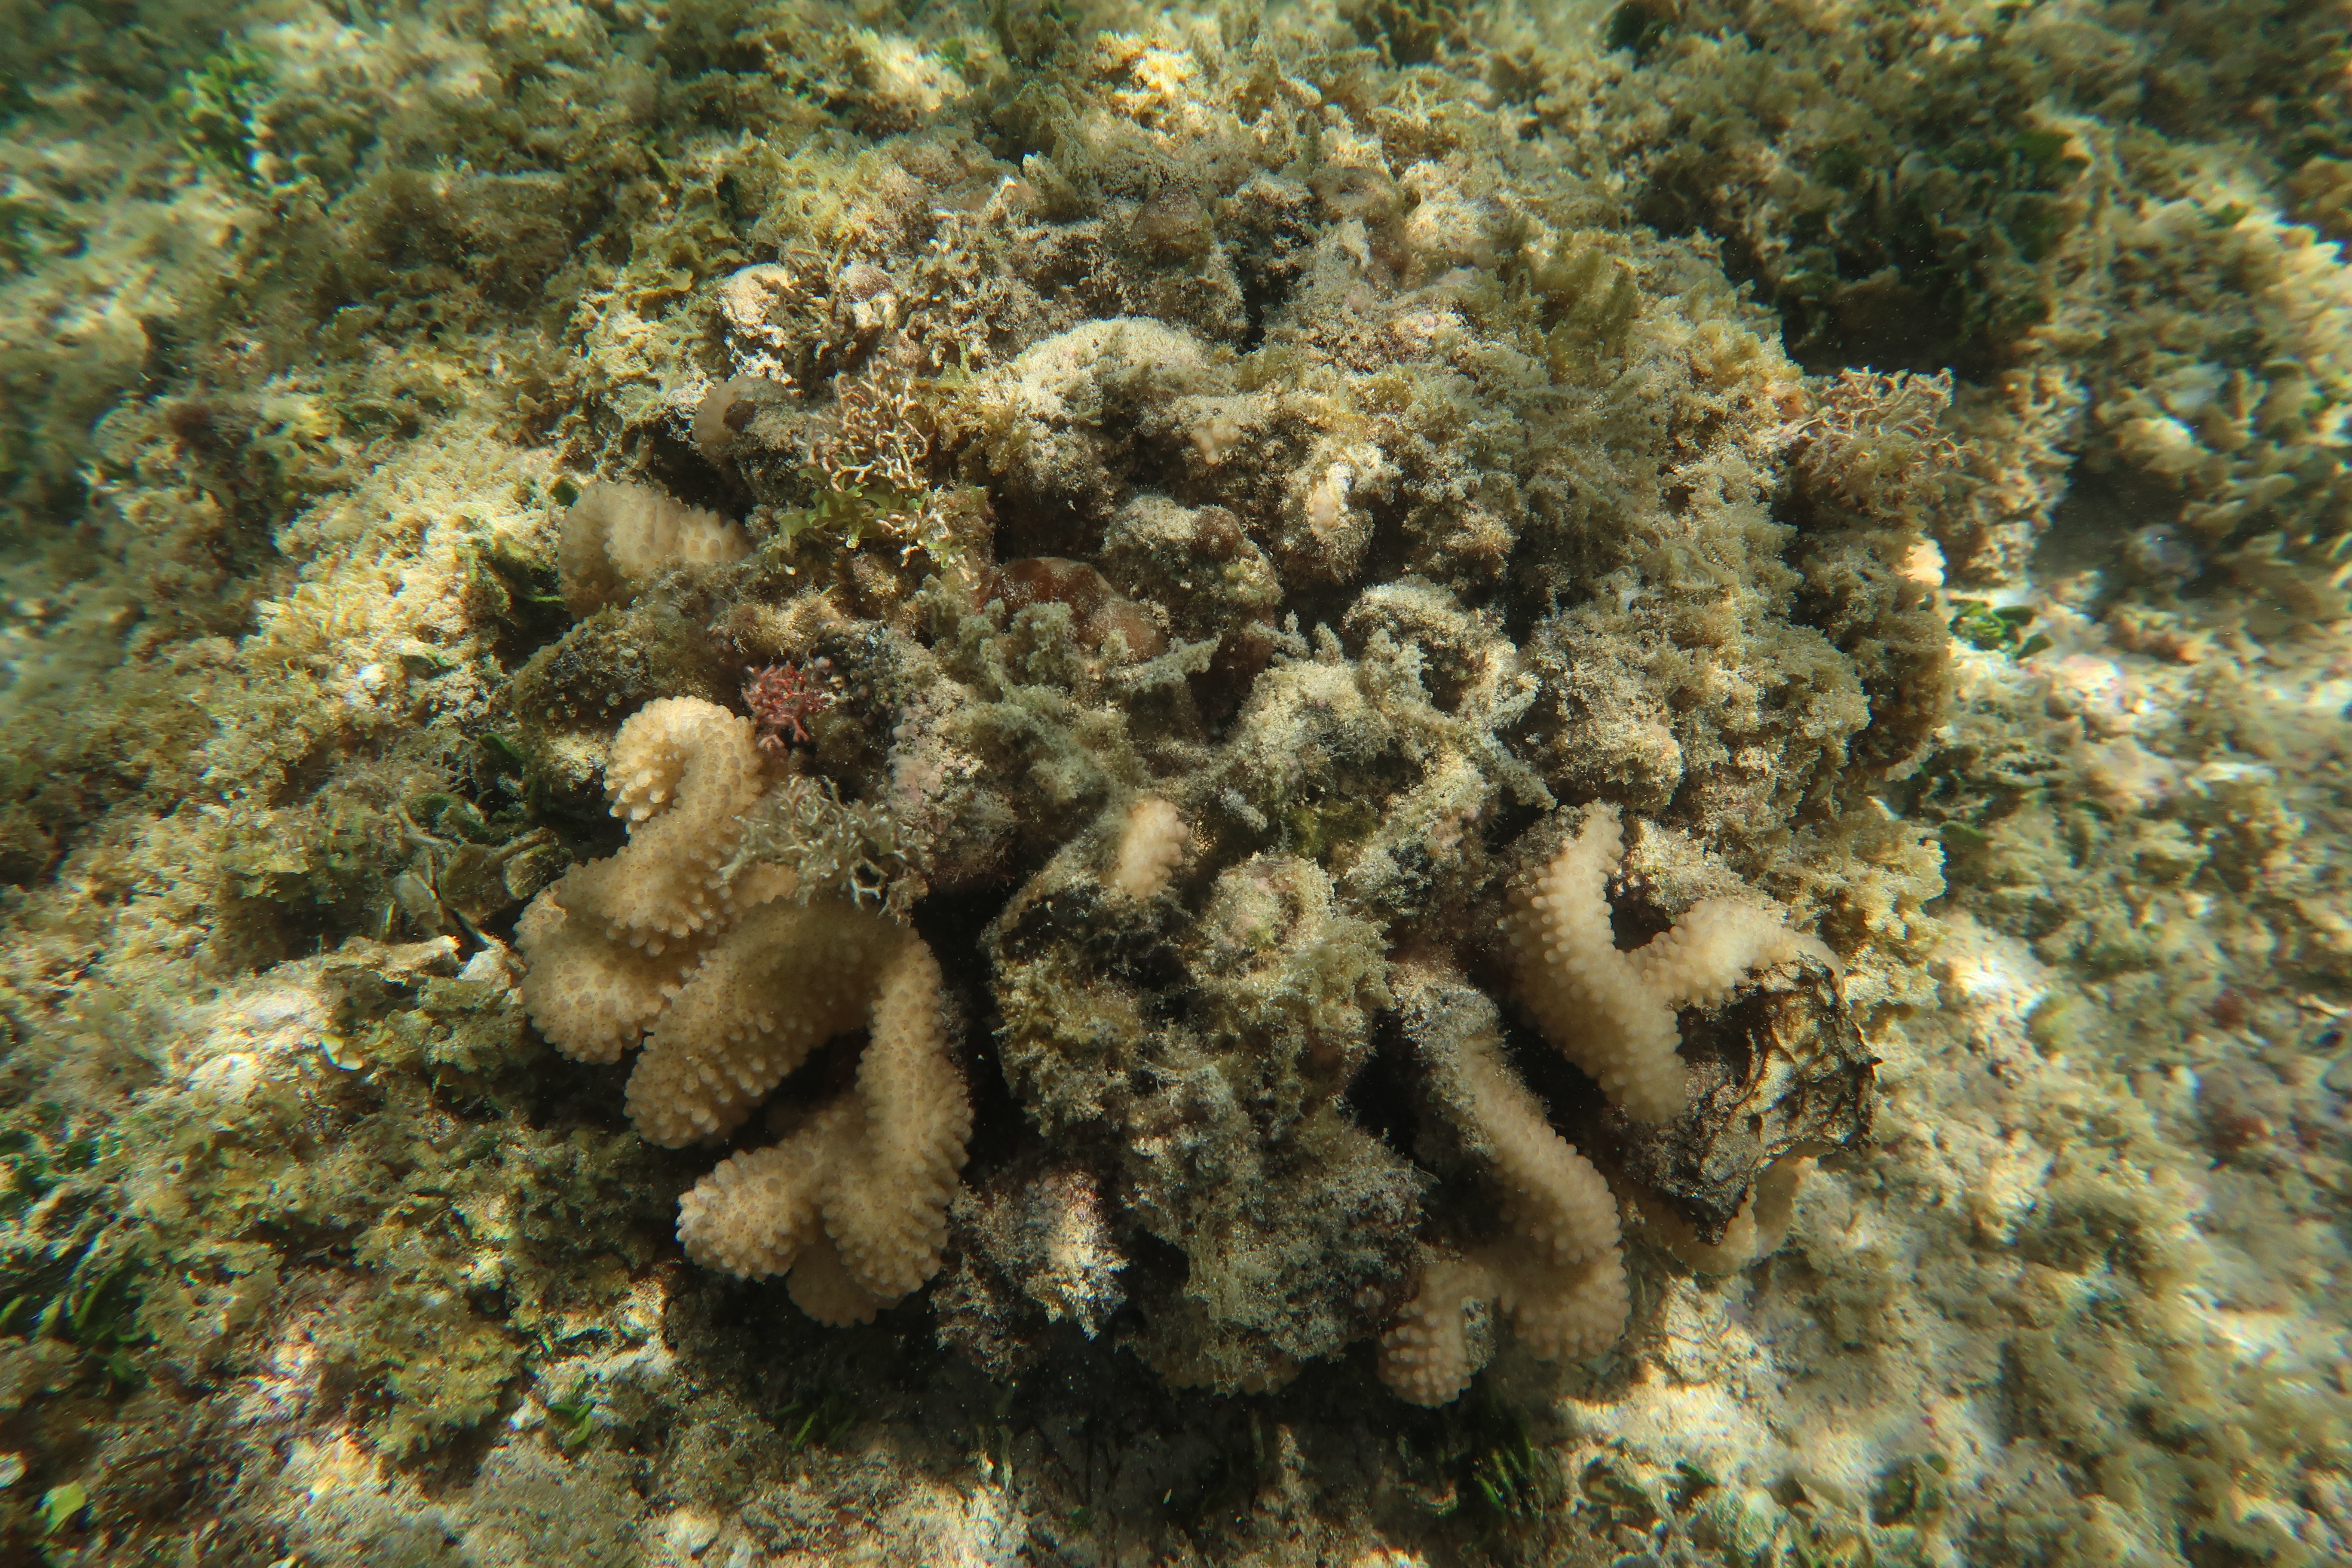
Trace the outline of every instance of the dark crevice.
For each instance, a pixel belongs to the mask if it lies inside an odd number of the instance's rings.
[[[1393,1013],[1382,1013],[1375,1027],[1372,1052],[1339,1098],[1343,1109],[1360,1128],[1383,1143],[1398,1159],[1412,1163],[1419,1122],[1414,1085],[1419,1075],[1412,1050]]]
[[[992,1004],[993,978],[982,940],[1011,898],[1009,888],[934,894],[921,901],[911,913],[912,923],[940,963],[945,987],[962,1009],[961,1064],[972,1102],[974,1130],[962,1178],[968,1188],[982,1186],[990,1173],[1012,1161],[1033,1138],[1026,1117],[1005,1080],[996,1041],[1000,1019]]]

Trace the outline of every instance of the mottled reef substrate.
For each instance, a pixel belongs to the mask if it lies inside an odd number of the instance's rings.
[[[2334,5],[1815,5],[1509,10],[1372,5],[1166,16],[1014,5],[847,15],[816,5],[340,12],[7,13],[0,163],[1,625],[0,1546],[67,1561],[767,1562],[1600,1562],[2304,1564],[2352,1555],[2342,1315],[2351,953],[2342,847],[2352,148]]]

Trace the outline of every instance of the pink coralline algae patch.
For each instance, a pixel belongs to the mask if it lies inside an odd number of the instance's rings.
[[[807,723],[832,705],[831,693],[807,672],[792,664],[778,664],[761,670],[742,687],[742,698],[759,730],[758,745],[771,756],[780,756],[793,743],[806,744],[813,739]],[[829,666],[822,659],[814,667],[820,677]]]

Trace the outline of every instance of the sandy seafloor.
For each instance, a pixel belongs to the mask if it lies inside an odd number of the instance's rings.
[[[2343,583],[2352,525],[2352,11],[2339,2],[1856,0],[1185,9],[527,0],[401,5],[11,2],[0,16],[0,1561],[84,1564],[1528,1563],[2312,1565],[2352,1562],[2352,630]],[[1877,1087],[1873,1137],[1823,1158],[1777,1252],[1718,1277],[1630,1241],[1633,1313],[1615,1349],[1561,1367],[1505,1342],[1462,1401],[1418,1411],[1381,1386],[1366,1335],[1266,1393],[1175,1387],[1144,1364],[1099,1258],[1008,1371],[938,1329],[937,1284],[865,1327],[829,1329],[680,1255],[670,1205],[710,1157],[648,1150],[622,1114],[622,1074],[549,1052],[515,1000],[513,929],[534,856],[605,854],[615,841],[514,752],[511,680],[572,624],[553,587],[562,504],[593,477],[649,481],[777,534],[760,476],[699,457],[688,422],[713,384],[743,372],[819,390],[927,319],[989,396],[987,275],[1016,242],[923,272],[959,222],[1109,233],[1063,270],[1146,279],[1093,313],[1205,322],[1252,247],[1295,245],[1441,317],[1554,222],[1641,281],[1628,363],[1746,322],[1779,410],[1741,403],[1760,517],[1893,539],[1909,622],[1947,628],[1872,700],[1912,704],[1899,746],[1772,810],[1874,813],[1901,844],[1879,911],[1838,937]],[[1285,569],[1360,589],[1419,460],[1339,422],[1290,506]],[[869,619],[894,623],[952,552],[908,514],[889,538],[816,545]],[[1820,919],[1789,847],[1684,795],[1654,810]],[[1021,1122],[968,971],[960,1047],[997,1167]],[[913,482],[993,484],[998,531],[1018,531],[1023,455],[976,467],[927,428]],[[1288,427],[1195,412],[1191,458],[1227,474]],[[1076,165],[1125,135],[1201,184],[1179,200]],[[1279,244],[1235,216],[1258,155],[1306,215]],[[1840,417],[1897,447],[1880,466],[1806,467]],[[972,923],[1051,853],[1025,842],[953,908]],[[727,280],[781,262],[790,300],[748,329]],[[1525,744],[1561,807],[1584,804],[1568,742]],[[1349,503],[1367,509],[1370,555],[1314,556]],[[889,715],[838,776],[878,778]],[[1549,537],[1507,516],[1497,560]],[[1925,384],[1926,426],[1885,411]]]

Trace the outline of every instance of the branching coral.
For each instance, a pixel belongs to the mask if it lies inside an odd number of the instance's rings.
[[[725,869],[744,815],[761,795],[760,757],[748,722],[696,699],[666,699],[647,706],[623,726],[614,743],[606,785],[614,815],[631,823],[632,843],[620,856],[574,868],[535,899],[518,924],[518,938],[532,965],[522,989],[526,1005],[549,1041],[576,1060],[610,1062],[638,1043],[696,961],[733,894]]]
[[[1492,1350],[1473,1341],[1468,1326],[1473,1310],[1490,1301],[1507,1313],[1530,1351],[1546,1360],[1591,1354],[1618,1339],[1629,1307],[1616,1202],[1595,1167],[1550,1127],[1545,1110],[1503,1059],[1497,1019],[1492,1003],[1450,973],[1413,966],[1392,976],[1401,1008],[1428,1078],[1430,1094],[1499,1196],[1507,1236],[1425,1263],[1413,1297],[1381,1342],[1381,1374],[1404,1399],[1430,1406],[1454,1399]]]
[[[712,628],[739,662],[833,665],[824,721],[770,724],[802,778],[766,792],[717,867],[729,910],[646,1025],[648,1057],[703,1083],[677,1137],[733,1126],[805,1047],[732,1037],[698,1056],[670,1042],[693,1007],[772,984],[746,932],[793,952],[837,942],[801,1032],[855,1026],[875,982],[841,904],[913,905],[972,918],[1003,1079],[1020,1110],[940,1299],[943,1335],[1011,1367],[1005,1335],[1054,1309],[1037,1252],[991,1231],[1020,1169],[1055,1168],[1099,1193],[1104,1256],[1123,1258],[1113,1334],[1171,1383],[1257,1390],[1386,1331],[1399,1386],[1438,1402],[1470,1375],[1477,1301],[1546,1354],[1582,1354],[1620,1334],[1626,1290],[1609,1189],[1549,1119],[1622,1174],[1651,1129],[1590,1125],[1593,1097],[1549,1085],[1550,1112],[1512,1075],[1496,1034],[1414,1043],[1411,1089],[1387,1081],[1395,953],[1479,973],[1522,829],[1562,799],[1617,801],[1746,862],[1877,764],[1852,746],[1875,712],[1853,654],[1886,618],[1864,562],[1814,592],[1782,555],[1800,542],[1779,510],[1796,458],[1854,446],[1847,425],[1791,433],[1808,395],[1763,321],[1701,259],[1530,200],[1471,165],[1395,160],[1368,132],[1290,144],[1300,175],[1249,177],[1265,149],[1237,145],[1222,173],[1144,129],[1097,148],[1066,136],[1008,180],[959,153],[885,168],[856,225],[776,237],[799,284],[763,266],[717,287],[719,341],[677,342],[705,375],[774,365],[812,396],[769,404],[725,445],[722,472],[772,534],[755,561],[645,595]],[[1601,894],[1615,853],[1595,854],[1575,935],[1633,971],[1612,1029],[1651,1049],[1649,1117],[1672,1109],[1676,1003],[1730,993],[1749,965],[1699,950],[1804,947],[1746,899],[1702,904],[1644,956],[1615,957]],[[799,1204],[756,1244],[696,1239],[696,1257],[806,1272],[845,1101],[725,1179]],[[1745,1142],[1716,1160],[1714,1035],[1693,1029],[1701,1108],[1631,1180],[1643,1185],[1689,1150],[1719,1179],[1700,1196],[1662,1187],[1711,1244],[1752,1183]],[[966,579],[853,548],[940,498],[952,476]],[[1364,1110],[1417,1092],[1418,1140]],[[970,201],[910,199],[940,181],[970,178]],[[1801,898],[1828,873],[1804,867],[1781,889]]]
[[[661,572],[676,566],[717,564],[738,561],[750,552],[751,543],[739,526],[707,510],[686,506],[663,492],[643,485],[602,483],[590,486],[569,509],[564,523],[558,563],[564,601],[576,616],[628,600]]]
[[[1254,29],[1014,3],[845,17],[827,3],[671,9],[664,26],[483,29],[458,6],[397,28],[250,28],[271,79],[254,89],[233,40],[196,138],[234,181],[169,178],[124,135],[123,84],[172,80],[174,29],[119,29],[129,53],[93,60],[86,17],[58,7],[57,65],[9,95],[0,269],[22,324],[0,356],[11,566],[2,1006],[22,1288],[78,1336],[123,1259],[170,1374],[127,1398],[50,1380],[63,1342],[0,1339],[0,1409],[26,1475],[0,1497],[0,1536],[30,1520],[56,1554],[172,1556],[165,1515],[200,1519],[224,1554],[398,1556],[419,1519],[482,1561],[572,1533],[525,1528],[504,1476],[555,1513],[618,1511],[586,1563],[643,1555],[1360,1554],[1392,1484],[1484,1421],[1473,1406],[1349,1448],[1356,1477],[1299,1499],[1295,1463],[1372,1411],[1328,1365],[1296,1398],[1162,1398],[1153,1381],[1270,1388],[1305,1365],[1366,1352],[1409,1400],[1444,1400],[1489,1352],[1574,1355],[1631,1319],[1624,1270],[1640,1271],[1646,1377],[1622,1362],[1549,1422],[1554,1384],[1493,1391],[1605,1465],[1480,1543],[1496,1555],[1613,1556],[1633,1527],[1718,1555],[2351,1557],[2343,1546],[2326,1333],[2325,1056],[2294,1067],[2302,1022],[2343,988],[2342,858],[2326,854],[2327,632],[2346,525],[2343,72],[2295,0],[2159,7],[2162,27],[2074,8],[1633,3],[1598,29],[1407,4],[1372,18],[1406,72],[1334,49],[1328,7]],[[524,918],[525,994],[552,1037],[583,1058],[645,1050],[628,1107],[671,1142],[734,1134],[682,1209],[695,1269],[783,1275],[809,1311],[859,1317],[938,1264],[938,1326],[1007,1383],[995,1412],[1045,1462],[995,1467],[935,1549],[887,1540],[887,1514],[941,1489],[906,1420],[971,1391],[918,1347],[919,1310],[845,1344],[739,1310],[636,1223],[677,1163],[581,1124],[622,1072],[565,1072],[555,1116],[499,942],[608,778],[629,849],[583,869]],[[2097,740],[2088,764],[2042,740],[2022,660],[1955,658],[1935,538],[1958,575],[2041,571],[2072,583],[2036,628],[2147,651],[2210,615],[2199,685],[2172,722]],[[583,623],[547,647],[557,471],[640,476],[745,520],[713,550],[585,536],[617,496],[591,491],[563,580]],[[180,1006],[270,954],[445,918],[428,979],[345,942],[365,1005],[264,1014],[319,960],[245,990],[251,1026]],[[1883,1050],[1931,1126],[1808,1192],[1802,1266],[1694,1293],[1673,1263],[1735,1268],[1784,1233],[1814,1152],[1865,1141],[1873,1060]],[[1519,915],[1530,1006],[1624,1107],[1497,1015],[1509,984],[1489,950],[1514,868],[1533,868],[1586,824]],[[764,1430],[815,1363],[846,1404],[889,1357],[857,1456]],[[940,1222],[969,1118],[940,971],[990,1027],[970,1058],[992,1079],[974,1201]],[[2001,939],[1925,963],[1938,823],[1971,903]],[[2099,1004],[2019,1019],[2026,942]],[[1818,954],[1762,911],[1819,929],[1854,963],[1865,1043]],[[2225,1104],[2231,1055],[2278,1057],[2281,1100]],[[1998,1374],[2007,1420],[1980,1442],[1941,1405]],[[2254,1311],[2279,1354],[2233,1360],[2206,1310]],[[1885,1419],[1854,1443],[1808,1441],[1849,1424],[1857,1353]],[[657,1499],[626,1452],[670,1432]],[[2182,953],[2221,953],[2231,1016]],[[504,847],[420,801],[462,798]]]
[[[757,944],[753,964],[729,964],[713,975],[707,1000],[747,1014],[722,1052],[674,1047],[633,1102],[644,1124],[668,1125],[668,1118],[643,1113],[657,1102],[656,1092],[734,1070],[738,1085],[763,1080],[778,1063],[788,1072],[811,1045],[865,1021],[871,1029],[854,1092],[827,1102],[781,1144],[730,1157],[681,1198],[678,1234],[694,1260],[739,1276],[758,1279],[789,1272],[793,1300],[822,1323],[861,1321],[917,1289],[937,1270],[946,1235],[946,1215],[971,1130],[971,1105],[948,1048],[941,1016],[939,964],[920,940],[874,921],[864,941],[833,944],[811,940],[819,926],[839,923],[843,910],[777,909],[795,920],[759,921],[746,931],[746,945]],[[674,1037],[666,1026],[647,1054],[649,1067]],[[760,1016],[761,1004],[797,1005],[795,1015]],[[842,973],[821,967],[835,959],[859,964]],[[696,1094],[688,1088],[675,1099],[693,1110]]]
[[[673,1147],[729,1132],[820,1044],[865,1026],[871,1030],[855,1092],[826,1104],[780,1146],[729,1159],[680,1203],[680,1237],[694,1258],[751,1277],[791,1272],[793,1299],[820,1321],[860,1321],[919,1287],[938,1268],[946,1213],[971,1128],[970,1102],[947,1044],[937,963],[920,939],[890,919],[827,898],[798,902],[795,869],[739,854],[762,787],[751,722],[696,699],[652,703],[621,728],[607,776],[615,814],[631,822],[631,843],[613,858],[576,868],[534,900],[517,928],[530,969],[521,991],[533,1019],[557,1047],[580,1059],[612,1061],[641,1037],[646,1042],[626,1089],[629,1115],[646,1138]]]
[[[1643,1230],[1686,1266],[1701,1273],[1727,1274],[1777,1249],[1793,1224],[1798,1190],[1816,1162],[1812,1154],[1788,1154],[1769,1164],[1755,1181],[1748,1197],[1729,1223],[1720,1242],[1702,1242],[1690,1223],[1650,1194],[1635,1190],[1630,1194]]]
[[[1110,886],[1131,898],[1146,898],[1157,894],[1166,884],[1172,869],[1184,854],[1191,834],[1178,808],[1165,799],[1150,795],[1139,797],[1129,808],[1119,837],[1116,858],[1108,880]]]
[[[1528,1349],[1544,1360],[1592,1354],[1618,1339],[1629,1307],[1616,1197],[1599,1170],[1552,1128],[1547,1110],[1507,1064],[1493,1002],[1448,969],[1421,962],[1391,972],[1398,1009],[1426,1079],[1426,1095],[1459,1143],[1459,1157],[1494,1191],[1504,1227],[1499,1237],[1440,1239],[1421,1268],[1413,1295],[1382,1339],[1381,1376],[1407,1400],[1428,1405],[1452,1401],[1493,1350],[1476,1314],[1488,1306],[1507,1316]],[[1689,1100],[1675,1009],[1721,1005],[1757,971],[1801,959],[1836,963],[1819,939],[1796,935],[1763,906],[1732,897],[1699,900],[1674,926],[1631,952],[1617,949],[1606,885],[1624,849],[1621,818],[1614,806],[1599,806],[1524,889],[1508,931],[1519,959],[1521,995],[1551,1041],[1592,1075],[1627,1117],[1654,1123],[1680,1114]],[[1694,1268],[1727,1271],[1770,1249],[1786,1231],[1807,1155],[1786,1155],[1755,1178],[1738,1214],[1713,1243],[1637,1180],[1623,1185],[1652,1233]]]
[[[1706,900],[1691,908],[1675,926],[1630,953],[1616,948],[1605,888],[1623,851],[1623,830],[1615,805],[1593,807],[1579,832],[1523,889],[1508,931],[1517,959],[1519,995],[1549,1039],[1599,1082],[1612,1100],[1640,1121],[1662,1121],[1681,1113],[1687,1100],[1675,1010],[1686,1005],[1718,1005],[1754,972],[1809,957],[1835,967],[1835,958],[1819,939],[1790,931],[1780,915],[1753,902],[1730,898]]]

